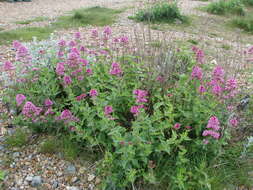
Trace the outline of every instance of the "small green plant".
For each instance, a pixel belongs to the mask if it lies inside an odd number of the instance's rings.
[[[46,139],[46,141],[41,143],[39,148],[39,152],[40,152],[44,154],[48,153],[49,154],[53,154],[58,152],[59,150],[59,142],[55,139],[57,138],[49,137],[50,138]]]
[[[195,45],[198,45],[198,41],[193,39],[189,39],[188,42]]]
[[[45,21],[49,18],[45,17],[36,17],[36,18],[28,20],[20,21],[14,22],[17,24],[21,24],[25,25],[35,22],[40,22]]]
[[[26,132],[21,128],[17,128],[19,129],[16,129],[15,133],[11,135],[7,136],[6,140],[6,144],[11,147],[20,147],[24,146],[27,142],[28,140],[28,136],[27,132]]]
[[[210,3],[206,8],[207,12],[214,14],[220,15],[224,15],[230,13],[230,14],[245,15],[244,5],[243,4],[241,0],[218,0],[220,1]]]
[[[1,170],[0,171],[0,181],[3,181],[5,177],[5,172]]]
[[[253,0],[243,0],[243,3],[246,5],[253,6]]]
[[[138,11],[134,18],[138,21],[153,22],[161,22],[172,23],[178,20],[182,22],[186,22],[188,20],[186,16],[182,15],[176,3],[158,2],[160,3],[157,3],[150,8]]]
[[[248,14],[244,17],[238,17],[233,19],[232,21],[232,25],[234,25],[234,26],[244,30],[244,31],[248,32],[253,33],[253,16],[252,14]]]
[[[230,50],[231,48],[231,46],[227,44],[222,44],[221,48],[225,49],[226,50]]]

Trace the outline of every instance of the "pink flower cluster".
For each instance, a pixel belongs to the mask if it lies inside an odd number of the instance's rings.
[[[194,66],[192,71],[191,76],[193,78],[197,78],[195,79],[201,80],[203,76],[202,69],[198,66]]]
[[[91,89],[89,93],[90,96],[92,97],[96,97],[98,94],[97,90],[93,89]]]
[[[142,105],[136,105],[131,107],[130,112],[134,114],[136,117],[139,114],[141,109],[145,109],[145,105],[144,107],[143,103],[147,103],[149,101],[147,100],[148,92],[145,90],[144,90],[137,89],[133,91],[133,95],[134,94],[136,99],[136,103],[139,104],[139,103]]]
[[[104,113],[106,116],[107,117],[111,120],[115,120],[114,119],[111,115],[113,113],[113,109],[112,106],[105,106],[104,109]]]
[[[61,115],[55,119],[64,121],[64,123],[67,123],[72,121],[77,122],[79,121],[79,119],[72,115],[71,111],[67,109],[63,110],[65,111],[62,111]]]
[[[204,62],[204,55],[205,57],[203,50],[202,50],[195,46],[193,46],[192,49],[196,56],[196,61],[201,64],[205,63]]]
[[[14,69],[15,69],[15,68],[11,62],[10,61],[6,61],[3,66],[4,71],[10,71]]]
[[[115,63],[112,63],[110,71],[110,74],[113,75],[120,76],[122,73],[122,71],[119,64],[114,62]]]
[[[32,117],[37,116],[41,113],[42,109],[43,108],[37,107],[32,103],[33,102],[27,101],[23,107],[22,112],[22,114],[28,118],[34,118]]]
[[[80,101],[84,99],[87,95],[86,94],[82,94],[76,97],[77,102],[78,101]]]
[[[16,100],[17,106],[20,106],[26,98],[27,97],[22,94],[17,94],[16,96]]]
[[[218,132],[220,129],[220,123],[217,117],[216,116],[212,116],[209,120],[207,126],[205,127],[209,130],[204,130],[202,134],[202,136],[210,136],[215,139],[219,139],[220,135],[220,133]]]

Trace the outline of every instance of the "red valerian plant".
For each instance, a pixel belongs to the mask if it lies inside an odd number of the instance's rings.
[[[13,85],[9,86],[4,100],[21,111],[15,117],[15,123],[19,125],[27,125],[36,130],[65,134],[69,133],[74,139],[87,146],[98,147],[103,150],[104,158],[100,163],[98,171],[103,178],[102,189],[124,189],[135,182],[144,180],[149,183],[165,184],[172,189],[205,189],[211,186],[204,166],[208,166],[222,148],[227,141],[229,129],[228,122],[232,126],[237,126],[239,122],[235,117],[229,120],[229,112],[226,107],[232,106],[238,92],[236,78],[227,78],[225,71],[222,67],[218,66],[212,69],[204,60],[204,52],[197,47],[193,48],[196,58],[181,49],[173,51],[177,60],[187,60],[185,73],[173,73],[175,77],[171,78],[151,71],[157,70],[144,63],[136,63],[130,52],[122,54],[126,50],[131,49],[128,36],[113,37],[111,27],[105,27],[101,33],[96,29],[91,30],[91,37],[94,41],[95,46],[88,48],[81,44],[82,34],[76,33],[72,41],[60,40],[57,44],[57,48],[48,65],[35,65],[31,62],[32,54],[28,48],[16,41],[13,44],[16,54],[17,63],[4,62],[3,69],[6,73],[16,71],[18,77]],[[37,63],[41,62],[39,57]]]

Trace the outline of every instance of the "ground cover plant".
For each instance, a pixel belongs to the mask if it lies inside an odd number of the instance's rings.
[[[176,2],[170,3],[169,3],[165,1],[160,1],[153,4],[151,6],[142,10],[139,10],[133,18],[134,19],[138,21],[155,22],[159,22],[172,23],[176,21],[187,22],[188,20],[186,16],[182,15],[182,14],[179,9]]]
[[[8,61],[4,62],[2,68],[11,79],[16,76],[15,82],[5,81],[9,86],[4,97],[4,102],[17,111],[13,123],[18,126],[27,126],[35,132],[43,132],[63,136],[67,135],[77,143],[103,155],[103,159],[99,161],[98,174],[104,179],[100,189],[118,190],[145,184],[152,184],[158,189],[180,189],[184,190],[211,189],[220,185],[225,182],[213,175],[217,169],[214,165],[227,163],[233,166],[221,168],[230,169],[232,173],[239,171],[233,165],[242,154],[246,159],[252,145],[242,148],[233,149],[228,145],[233,129],[240,126],[242,117],[238,117],[235,113],[240,92],[236,78],[227,75],[223,67],[206,62],[204,52],[194,45],[191,50],[182,47],[176,48],[165,48],[162,53],[153,57],[160,58],[153,63],[149,56],[141,59],[137,50],[130,45],[128,36],[112,37],[112,30],[107,25],[102,32],[94,28],[90,34],[93,40],[93,46],[89,48],[80,43],[83,34],[75,33],[73,40],[68,41],[62,40],[46,48],[27,47],[17,41],[12,42],[16,53],[16,61],[12,63]],[[239,185],[243,182],[239,179],[234,180],[234,174],[225,178],[232,184]],[[246,171],[243,176],[244,182],[250,180]],[[238,162],[239,168],[245,168],[243,163]]]
[[[231,14],[243,15],[245,14],[244,5],[242,1],[240,0],[227,0],[229,1],[224,0],[220,0],[216,2],[211,2],[206,8],[207,12],[214,14],[220,15]]]
[[[242,29],[247,32],[252,33],[253,33],[253,15],[250,13],[249,13],[244,17],[239,17],[235,18],[231,21],[232,25],[233,25],[238,28]]]
[[[90,7],[92,8],[78,9],[73,11],[67,16],[61,16],[56,19],[56,21],[47,26],[41,27],[26,27],[8,31],[4,31],[0,32],[0,44],[8,44],[15,40],[27,41],[31,41],[35,36],[38,40],[47,39],[50,35],[50,34],[56,30],[72,28],[83,26],[91,25],[96,26],[104,26],[112,24],[116,20],[116,15],[122,12],[122,10],[116,10],[108,8],[100,7]],[[44,19],[44,17],[39,17],[32,20],[24,21],[20,21],[19,24],[28,24],[32,22]]]

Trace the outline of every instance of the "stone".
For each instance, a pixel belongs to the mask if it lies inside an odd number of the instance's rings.
[[[54,181],[52,185],[52,188],[57,188],[59,185],[57,181]]]
[[[76,172],[76,167],[72,164],[68,165],[68,166],[65,171],[66,171],[67,174],[75,174]]]
[[[88,174],[88,181],[90,182],[94,180],[95,179],[95,175],[91,174]]]
[[[14,152],[13,155],[14,158],[16,158],[20,156],[20,153],[18,152]]]
[[[77,177],[73,177],[71,180],[72,183],[76,183],[79,179]]]
[[[27,176],[25,179],[25,181],[31,182],[33,179],[33,177],[31,176]]]
[[[94,184],[89,184],[88,189],[89,190],[94,190],[95,186]]]
[[[101,183],[101,179],[97,177],[95,181],[96,186],[97,185]]]
[[[67,186],[66,189],[69,190],[79,190],[79,188],[74,186]]]
[[[80,175],[81,174],[84,174],[85,173],[87,169],[85,167],[81,167],[79,170]]]
[[[0,146],[0,151],[4,151],[5,147],[1,145]]]
[[[31,182],[31,186],[34,187],[40,186],[42,184],[42,180],[41,176],[34,176]]]

